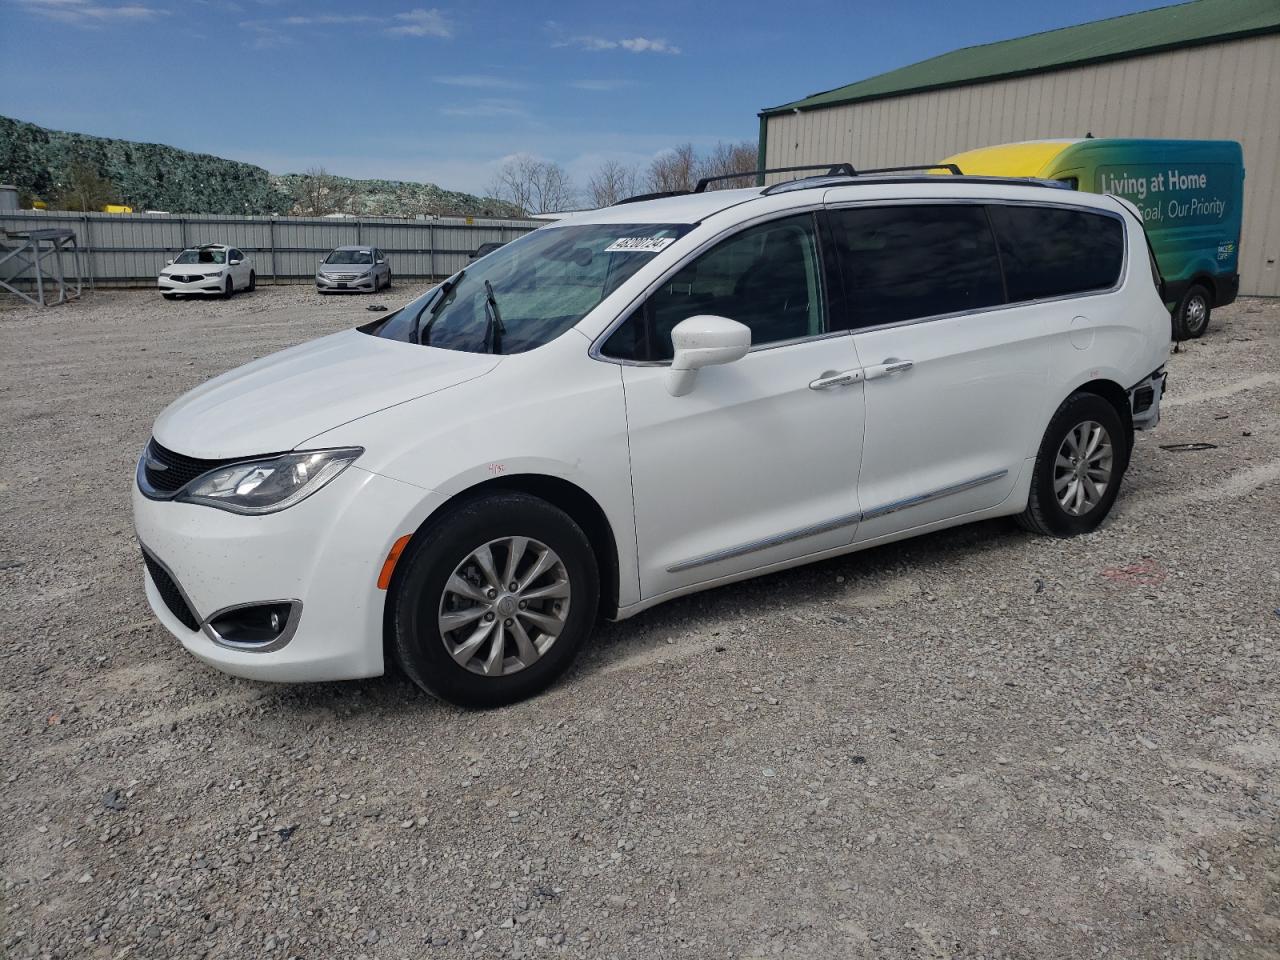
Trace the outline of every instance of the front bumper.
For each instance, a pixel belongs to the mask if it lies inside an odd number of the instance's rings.
[[[317,274],[315,279],[316,289],[324,291],[351,291],[372,292],[375,288],[375,280],[372,274],[365,276],[347,280],[337,280]]]
[[[134,484],[132,508],[139,542],[152,559],[144,573],[146,594],[157,619],[198,659],[224,672],[256,680],[301,682],[349,679],[378,675],[384,671],[382,638],[385,592],[376,588],[382,565],[396,539],[414,531],[435,505],[435,496],[422,489],[351,466],[319,492],[291,508],[264,516],[241,516],[206,506],[148,499]],[[242,605],[281,602],[296,604],[283,641],[249,647],[222,642],[209,622],[219,613]],[[174,587],[190,610],[187,616],[174,601]]]
[[[163,293],[168,293],[198,295],[218,295],[224,292],[225,277],[217,275],[193,281],[177,281],[170,277],[161,275],[158,279],[158,288]]]

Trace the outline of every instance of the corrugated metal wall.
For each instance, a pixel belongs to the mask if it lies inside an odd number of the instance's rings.
[[[767,118],[766,163],[771,167],[844,160],[867,167],[935,161],[961,151],[1004,142],[1060,136],[1133,137],[1238,140],[1243,146],[1246,166],[1244,231],[1241,246],[1242,293],[1280,297],[1280,76],[1280,35],[1271,35],[1047,73]]]
[[[543,221],[458,219],[412,220],[381,218],[337,219],[172,216],[166,215],[7,211],[0,214],[0,230],[16,233],[49,228],[75,229],[81,249],[89,251],[84,282],[111,285],[151,284],[167,261],[187,246],[220,241],[239,248],[253,258],[260,282],[310,282],[319,260],[338,245],[362,243],[375,246],[387,253],[395,278],[443,278],[466,265],[468,256],[485,242],[507,241],[547,223]]]

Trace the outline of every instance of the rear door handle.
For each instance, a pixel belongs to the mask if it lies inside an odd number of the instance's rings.
[[[900,360],[891,358],[880,364],[866,367],[863,372],[866,380],[870,380],[899,374],[909,371],[913,366],[913,362],[909,360]]]
[[[819,390],[856,383],[862,378],[862,370],[855,369],[833,374],[827,374],[814,380],[809,383],[809,389]]]

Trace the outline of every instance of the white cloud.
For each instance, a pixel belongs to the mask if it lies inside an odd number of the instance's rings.
[[[680,48],[669,43],[665,39],[659,38],[652,39],[641,37],[623,39],[618,42],[620,46],[634,53],[648,52],[677,55],[682,52]]]
[[[449,86],[480,89],[524,89],[527,85],[522,82],[489,75],[469,74],[471,75],[449,75],[433,77],[434,82]]]
[[[367,15],[326,15],[302,16],[296,15],[283,18],[280,22],[292,26],[362,23],[378,22],[379,18]]]
[[[529,113],[523,102],[507,99],[487,98],[468,104],[440,108],[440,114],[447,116],[478,118],[507,117],[528,117]]]
[[[632,85],[632,81],[620,79],[583,79],[569,82],[570,87],[580,90],[592,92],[612,92]]]
[[[571,46],[590,51],[601,51],[624,49],[633,53],[653,53],[677,55],[682,52],[681,48],[662,38],[652,38],[638,37],[616,40],[596,35],[578,35],[554,41],[552,45],[556,47],[566,47]]]
[[[454,35],[452,25],[441,11],[435,8],[428,9],[418,8],[408,12],[396,14],[394,19],[402,23],[387,29],[390,34],[405,36],[450,38]]]
[[[84,0],[17,0],[19,7],[29,13],[77,26],[93,26],[115,21],[142,21],[168,15],[169,11],[136,3],[131,3],[112,5]]]

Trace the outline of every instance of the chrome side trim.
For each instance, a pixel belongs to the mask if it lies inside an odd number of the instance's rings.
[[[201,630],[216,644],[226,648],[251,652],[264,653],[278,650],[290,642],[298,628],[303,606],[302,601],[297,599],[281,599],[235,604],[220,609],[212,614],[201,623]],[[288,604],[290,609],[285,627],[275,639],[264,643],[246,643],[233,641],[222,637],[212,625],[212,621],[235,610],[265,605],[270,604]]]
[[[667,568],[667,572],[674,573],[733,558],[806,538],[843,527],[857,524],[862,518],[862,514],[856,513],[834,518],[823,522],[682,561]]]
[[[870,520],[923,504],[940,498],[969,490],[1000,479],[1008,475],[1007,468],[944,487],[883,505],[864,512],[863,519]]]

